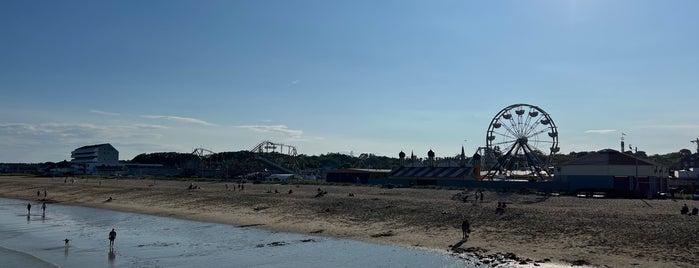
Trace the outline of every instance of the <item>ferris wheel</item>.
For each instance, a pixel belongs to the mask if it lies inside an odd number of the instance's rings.
[[[486,140],[485,156],[483,161],[484,169],[489,169],[486,178],[493,178],[498,175],[507,178],[518,177],[537,177],[543,180],[549,179],[552,174],[553,157],[560,149],[558,145],[558,130],[550,115],[537,106],[526,104],[514,104],[503,109],[492,119],[487,131]]]

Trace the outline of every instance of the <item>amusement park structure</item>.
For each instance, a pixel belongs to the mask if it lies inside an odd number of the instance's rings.
[[[205,159],[209,157],[214,154],[216,154],[212,151],[204,148],[199,147],[201,148],[195,148],[192,153],[194,155],[200,158],[201,159]]]
[[[268,141],[263,141],[258,144],[252,149],[249,151],[256,153],[271,153],[276,152],[281,154],[285,154],[293,157],[297,156],[297,150],[295,146],[287,145],[279,143]]]
[[[503,109],[495,115],[491,121],[486,134],[486,146],[479,148],[483,155],[482,165],[487,172],[486,178],[502,177],[506,178],[521,177],[537,177],[542,180],[550,180],[553,175],[553,157],[560,149],[558,145],[558,129],[549,114],[539,107],[528,104],[513,104]]]
[[[211,150],[200,147],[196,148],[195,148],[191,154],[198,157],[202,162],[200,174],[200,176],[205,176],[205,166],[211,167],[212,165],[211,160],[211,156],[215,154],[215,152],[211,151]],[[208,159],[208,164],[207,162]]]
[[[288,145],[274,142],[270,141],[262,141],[249,151],[257,154],[256,159],[277,169],[290,174],[298,174],[298,166],[296,162],[297,150],[295,146]],[[270,153],[277,153],[289,156],[292,160],[292,167],[288,168],[264,156],[264,155]]]

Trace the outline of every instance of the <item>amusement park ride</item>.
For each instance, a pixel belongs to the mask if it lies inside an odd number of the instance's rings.
[[[250,152],[257,153],[256,159],[257,159],[267,164],[284,172],[291,174],[299,174],[298,165],[296,161],[297,151],[296,146],[287,145],[279,143],[268,141],[263,141],[250,150]],[[266,153],[277,153],[287,155],[291,157],[292,161],[292,167],[288,168],[263,156]]]
[[[542,180],[550,180],[553,175],[553,156],[561,150],[558,146],[558,129],[549,114],[539,107],[527,104],[515,104],[502,109],[491,121],[486,134],[486,146],[478,149],[483,153],[482,162],[483,169],[489,171],[485,177],[492,179],[498,177],[510,178],[517,177],[528,177],[535,176]]]
[[[513,104],[499,111],[491,120],[486,133],[486,145],[477,149],[481,157],[480,164],[482,169],[487,172],[483,179],[501,179],[524,178],[528,179],[537,178],[541,180],[551,180],[553,176],[553,157],[560,151],[558,139],[558,130],[551,116],[540,107],[528,104]],[[297,148],[293,146],[269,141],[262,141],[249,151],[256,154],[256,159],[284,172],[295,174],[303,173],[296,162]],[[291,164],[282,165],[269,159],[269,153],[283,154],[291,157]],[[202,148],[197,148],[192,153],[204,161],[210,158],[215,152]],[[367,155],[362,154],[357,163],[361,163]],[[699,137],[695,142],[699,146]]]

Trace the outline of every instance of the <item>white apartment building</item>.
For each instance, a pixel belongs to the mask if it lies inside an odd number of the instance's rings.
[[[71,165],[78,174],[92,174],[96,166],[97,167],[120,167],[119,158],[119,153],[111,144],[105,143],[107,144],[101,144],[85,146],[78,148],[71,152]]]

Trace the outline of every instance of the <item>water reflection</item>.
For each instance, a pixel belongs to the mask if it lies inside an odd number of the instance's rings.
[[[114,264],[114,263],[116,255],[113,248],[110,248],[108,255],[108,262],[111,268]]]

